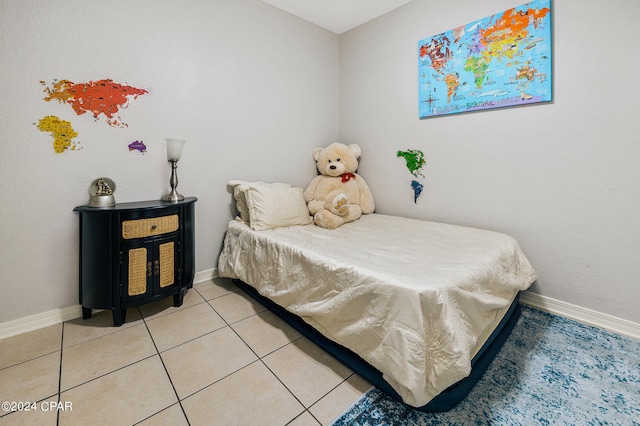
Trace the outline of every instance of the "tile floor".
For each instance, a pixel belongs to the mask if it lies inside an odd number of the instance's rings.
[[[90,320],[77,319],[24,334],[0,340],[0,400],[5,401],[34,402],[32,411],[10,412],[0,409],[0,425],[188,425],[328,425],[362,395],[371,386],[236,287],[230,280],[217,279],[196,284],[188,291],[180,308],[173,307],[171,297],[156,303],[128,310],[126,324],[113,328],[110,311],[95,312]]]

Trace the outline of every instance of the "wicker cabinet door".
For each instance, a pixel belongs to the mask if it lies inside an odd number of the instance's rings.
[[[125,300],[131,300],[158,295],[172,290],[179,282],[180,271],[179,264],[179,242],[177,238],[149,242],[141,246],[132,245],[125,247],[123,259],[121,297]]]
[[[175,284],[176,254],[176,242],[172,241],[159,244],[159,254],[158,258],[159,266],[159,287],[162,289]]]
[[[148,278],[150,270],[148,260],[148,250],[145,246],[139,248],[131,248],[128,252],[128,259],[127,270],[128,276],[125,284],[126,296],[133,297],[147,294],[148,284]]]

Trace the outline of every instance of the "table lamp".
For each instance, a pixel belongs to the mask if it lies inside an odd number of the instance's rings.
[[[163,201],[176,202],[184,200],[184,196],[178,193],[176,189],[178,184],[177,169],[177,163],[181,156],[185,140],[180,139],[166,138],[167,154],[167,160],[172,164],[172,170],[170,180],[171,189],[170,193],[161,198]]]

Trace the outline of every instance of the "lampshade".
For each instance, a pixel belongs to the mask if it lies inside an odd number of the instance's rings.
[[[180,139],[166,138],[167,148],[167,161],[176,161],[180,159],[183,149],[184,143],[187,141]]]

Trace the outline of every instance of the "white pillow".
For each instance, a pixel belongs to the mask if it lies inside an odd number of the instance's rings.
[[[248,187],[247,185],[252,184],[258,184],[262,182],[254,182],[252,183],[234,180],[227,182],[233,188],[234,194],[234,198],[236,201],[236,208],[240,216],[240,219],[244,222],[249,223],[249,214],[244,192]]]
[[[312,222],[303,194],[302,188],[294,187],[290,184],[280,183],[248,182],[240,181],[230,181],[229,185],[234,188],[234,197],[236,201],[236,207],[240,215],[241,220],[248,223],[253,230],[262,230],[286,226],[310,224]]]

